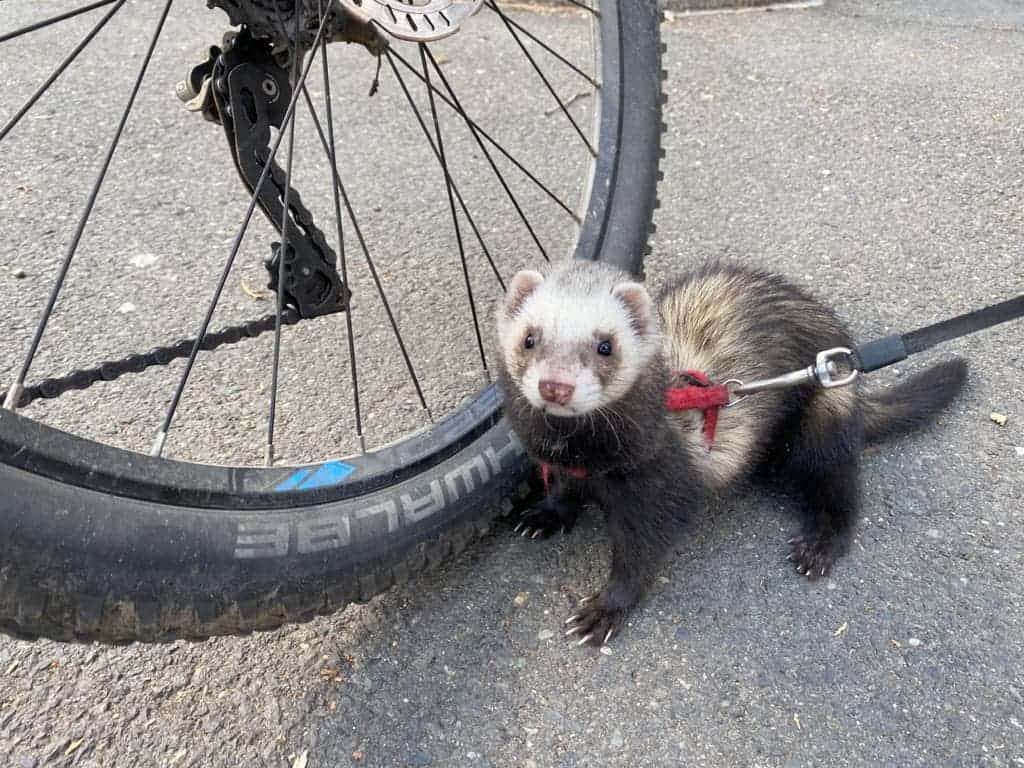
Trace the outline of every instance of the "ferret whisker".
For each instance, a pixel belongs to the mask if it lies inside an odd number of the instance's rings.
[[[612,435],[616,439],[617,451],[621,451],[623,448],[623,444],[618,432],[618,431],[613,423],[609,414],[604,408],[600,408],[595,411],[604,418],[608,425]]]

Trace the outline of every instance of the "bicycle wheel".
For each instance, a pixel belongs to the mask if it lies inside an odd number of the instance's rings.
[[[148,68],[185,71],[184,51],[218,30],[215,11],[170,15],[171,1],[122,12],[123,0],[106,0],[59,14],[60,3],[8,1],[0,39],[12,64],[0,113],[0,157],[17,160],[14,202],[0,203],[0,230],[24,267],[11,264],[0,296],[17,301],[0,370],[9,392],[0,424],[0,631],[64,640],[159,641],[269,629],[366,600],[461,550],[530,489],[524,453],[501,418],[501,396],[488,377],[487,317],[478,307],[501,299],[502,271],[552,258],[558,248],[577,258],[609,261],[639,274],[656,202],[662,100],[656,3],[580,2],[534,15],[488,1],[443,42],[417,40],[415,35],[476,3],[454,0],[447,16],[404,18],[428,6],[375,0],[392,18],[363,28],[386,42],[376,62],[357,47],[327,46],[328,16],[307,8],[255,24],[246,2],[231,2],[231,22],[247,28],[190,73],[183,94],[216,128],[181,110],[140,125],[139,108],[166,109],[166,77],[160,92],[140,87]],[[150,45],[105,79],[67,65],[110,32],[107,21]],[[226,76],[256,66],[285,78],[254,80],[277,114],[255,148],[237,126],[263,115]],[[85,213],[67,188],[76,178],[59,164],[80,152],[100,156],[100,174],[87,178]],[[192,338],[103,364],[85,365],[138,338],[164,338],[180,325]],[[43,94],[55,80],[85,116],[68,126],[65,146],[39,139],[40,125],[54,139],[68,117]],[[71,51],[39,89],[24,98],[36,52],[52,48]],[[258,238],[278,237],[269,260],[270,291],[253,288],[263,265],[235,257]],[[115,140],[98,148],[83,133],[93,119],[110,121],[114,103]],[[304,168],[323,183],[319,197],[297,182],[303,147],[318,154]],[[460,90],[456,80],[475,74],[511,90]],[[159,214],[189,221],[183,240],[153,224]],[[544,177],[545,158],[580,157],[566,174]],[[274,414],[303,438],[274,448]],[[88,84],[131,94],[122,113],[119,99],[89,99]],[[214,300],[186,309],[202,277],[215,286]],[[77,223],[57,262],[51,254],[64,218]],[[254,321],[222,328],[265,300],[275,310]],[[592,29],[593,71],[578,65],[586,27]],[[334,213],[330,237],[317,227],[311,210]],[[43,368],[76,372],[42,382],[25,373]],[[431,354],[443,356],[433,384],[422,373]],[[205,245],[224,242],[228,262],[207,256]],[[288,59],[289,40],[302,39],[310,53]],[[90,269],[69,268],[81,243]],[[254,46],[231,70],[228,53]],[[430,195],[408,196],[424,180],[434,184]],[[374,259],[380,241],[402,252]],[[279,146],[290,147],[284,168],[273,159]],[[65,31],[70,24],[87,33],[77,44]],[[504,130],[520,137],[521,152],[501,137]],[[550,100],[550,110],[537,112],[538,93]],[[137,173],[117,173],[123,155]],[[236,169],[250,189],[239,199]],[[41,342],[50,335],[65,340],[56,349]],[[319,283],[301,282],[310,265]],[[255,432],[257,448],[240,447]],[[96,276],[113,263],[113,277]]]

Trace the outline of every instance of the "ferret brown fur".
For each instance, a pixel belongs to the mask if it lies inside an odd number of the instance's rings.
[[[663,395],[675,371],[700,370],[714,382],[759,380],[808,366],[820,350],[852,345],[851,336],[832,311],[782,277],[737,266],[716,264],[680,277],[663,290],[655,306],[644,287],[624,273],[598,263],[576,261],[545,276],[527,270],[516,275],[498,317],[499,369],[509,421],[534,460],[550,466],[550,488],[544,500],[525,515],[521,524],[531,536],[571,529],[582,503],[593,503],[604,511],[611,540],[612,562],[608,583],[572,616],[570,632],[594,645],[606,642],[641,598],[679,534],[688,512],[714,492],[732,488],[757,475],[780,482],[800,496],[804,510],[803,530],[789,543],[796,570],[811,580],[826,575],[845,547],[859,508],[859,459],[864,443],[901,433],[925,423],[963,388],[967,367],[961,359],[942,363],[882,393],[867,393],[859,382],[836,390],[808,386],[757,393],[735,407],[720,410],[713,447],[705,445],[700,411],[666,411]]]

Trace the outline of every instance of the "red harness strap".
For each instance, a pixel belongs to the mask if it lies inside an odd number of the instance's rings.
[[[725,384],[712,385],[709,378],[701,371],[687,370],[676,374],[675,379],[690,382],[685,384],[675,384],[665,391],[665,405],[668,410],[701,410],[704,416],[703,431],[708,451],[712,449],[716,431],[719,409],[730,402],[730,394]],[[586,469],[579,467],[558,467],[575,479],[587,479],[589,475]],[[540,466],[545,491],[549,490],[550,478],[553,465],[541,461]]]
[[[561,469],[571,476],[577,479],[587,479],[590,475],[584,468],[578,467],[562,467]],[[547,491],[549,487],[551,470],[553,465],[542,462],[540,465],[542,478],[545,490]]]
[[[666,392],[665,399],[666,407],[670,410],[702,410],[704,415],[703,433],[708,450],[713,447],[719,410],[730,401],[730,394],[725,384],[712,385],[709,378],[701,371],[687,370],[677,374],[677,379],[689,380],[689,384],[670,387]]]

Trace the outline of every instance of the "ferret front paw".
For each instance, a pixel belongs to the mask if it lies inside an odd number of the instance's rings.
[[[569,628],[565,634],[577,641],[577,645],[589,645],[593,647],[599,647],[605,644],[618,632],[625,621],[629,609],[615,608],[607,605],[601,592],[581,600],[575,614],[569,617],[565,623]]]
[[[826,537],[813,535],[805,536],[801,535],[790,539],[791,551],[787,559],[794,562],[796,571],[812,581],[829,574],[835,559],[832,540]]]
[[[566,503],[546,498],[524,513],[514,530],[522,536],[530,538],[547,538],[559,532],[567,533],[574,527],[579,511]]]

